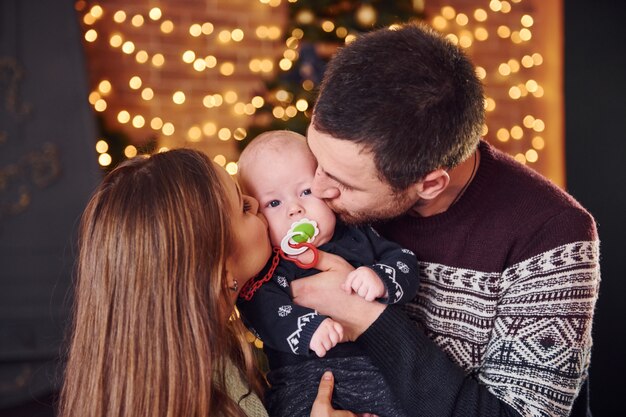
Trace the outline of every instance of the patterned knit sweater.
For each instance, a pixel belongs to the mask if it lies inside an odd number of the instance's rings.
[[[420,286],[417,298],[404,310],[421,330],[416,331],[398,307],[390,307],[358,340],[384,374],[405,409],[424,416],[472,416],[515,415],[514,410],[524,417],[586,415],[571,406],[587,376],[591,346],[591,325],[599,284],[599,244],[593,219],[574,199],[534,172],[484,142],[480,143],[481,162],[475,177],[460,200],[445,212],[431,217],[420,218],[407,215],[376,226],[382,235],[415,252],[420,266]]]

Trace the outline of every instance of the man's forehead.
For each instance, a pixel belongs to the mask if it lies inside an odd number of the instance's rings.
[[[342,184],[355,189],[366,189],[358,184],[363,184],[364,180],[368,183],[374,180],[379,181],[378,173],[373,160],[373,154],[361,145],[347,140],[337,139],[330,136],[309,130],[309,134],[307,138],[307,143],[318,162],[319,169],[323,171],[330,178]]]

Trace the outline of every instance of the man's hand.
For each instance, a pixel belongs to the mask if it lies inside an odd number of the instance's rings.
[[[351,294],[353,291],[367,301],[372,301],[378,298],[386,297],[387,290],[379,276],[369,267],[362,266],[349,273],[342,287],[347,294]]]
[[[337,256],[320,251],[320,260],[317,268],[324,272],[308,277],[295,280],[290,283],[293,299],[296,304],[317,310],[321,314],[326,315],[341,323],[343,327],[345,341],[354,341],[373,323],[384,310],[386,306],[381,303],[372,303],[367,301],[355,294],[348,295],[341,287],[346,277],[353,269],[346,261]]]
[[[350,272],[354,270],[354,267],[348,263],[345,259],[337,255],[318,250],[318,261],[315,267],[317,269],[324,272],[329,271],[334,271],[345,276]],[[303,255],[310,251],[308,251],[303,254],[298,256],[298,258]]]
[[[343,327],[337,322],[329,318],[323,320],[312,336],[309,347],[312,350],[316,353],[318,357],[323,357],[332,348],[342,341],[343,337]]]

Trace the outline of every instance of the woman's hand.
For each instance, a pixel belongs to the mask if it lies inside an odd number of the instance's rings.
[[[330,371],[326,371],[323,375],[318,388],[318,393],[311,410],[310,417],[356,417],[356,415],[350,411],[336,410],[332,407],[331,402],[334,383],[334,377]]]

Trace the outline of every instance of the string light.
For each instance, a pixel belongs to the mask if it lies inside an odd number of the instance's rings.
[[[200,127],[196,125],[194,125],[189,129],[187,134],[188,140],[192,142],[199,142],[202,136],[202,131]]]
[[[179,104],[179,105],[184,103],[186,99],[185,93],[181,91],[176,91],[172,96],[172,100],[175,104]]]
[[[108,151],[109,147],[108,143],[105,140],[101,139],[97,141],[96,146],[96,151],[99,153],[104,153]]]
[[[160,30],[165,34],[169,34],[173,32],[174,30],[174,26],[173,22],[169,20],[166,20],[162,22],[160,26]]]
[[[166,122],[165,124],[164,122],[162,129],[161,129],[164,135],[169,136],[173,135],[175,133],[175,129],[174,125],[170,122]]]
[[[160,19],[162,15],[162,11],[157,7],[155,7],[150,10],[149,15],[150,19],[154,20],[155,21]]]
[[[155,130],[160,130],[163,126],[164,122],[163,121],[160,117],[153,117],[150,123],[150,127]]]
[[[134,16],[133,16],[131,20],[131,24],[136,27],[141,27],[144,23],[144,18],[142,15],[138,14]]]
[[[100,99],[96,101],[96,102],[94,105],[94,109],[98,112],[102,112],[106,110],[107,106],[106,100]]]
[[[523,9],[515,9],[520,0],[509,1],[497,0],[489,0],[487,9],[476,8],[467,12],[448,6],[443,7],[431,20],[432,26],[443,33],[450,41],[466,49],[474,48],[475,42],[487,42],[491,29],[496,36],[496,41],[510,43],[514,56],[491,67],[476,66],[477,77],[492,88],[502,86],[506,95],[497,93],[490,97],[485,97],[484,107],[489,116],[496,110],[498,102],[508,100],[517,101],[543,98],[545,91],[541,83],[531,72],[536,67],[543,64],[543,57],[538,51],[530,51],[535,19],[532,14]],[[509,127],[500,126],[493,130],[497,141],[514,149],[527,148],[523,151],[514,153],[516,159],[523,163],[537,163],[540,159],[540,152],[545,149],[545,139],[537,134],[546,131],[545,122],[530,113],[520,117],[519,122]],[[510,14],[512,18],[499,18],[497,25],[484,26],[491,18],[491,13],[500,14]],[[489,130],[486,124],[482,133],[486,136]],[[526,53],[515,54],[522,49]]]
[[[124,110],[123,110],[118,113],[117,120],[122,124],[128,123],[130,120],[130,115],[128,111]]]
[[[226,163],[226,159],[224,155],[219,154],[215,156],[213,160],[219,165],[223,167],[224,167]]]
[[[129,145],[125,147],[124,151],[124,155],[128,158],[132,158],[136,156],[138,152],[136,147],[132,145]]]
[[[229,128],[220,128],[218,132],[218,138],[223,141],[226,141],[230,139],[232,134]]]
[[[211,122],[207,122],[202,126],[202,130],[205,136],[212,136],[216,134],[217,130],[217,126],[215,123]]]
[[[154,93],[152,89],[150,88],[146,88],[142,90],[141,95],[142,99],[146,100],[146,101],[150,100],[154,97]]]
[[[243,128],[239,127],[233,132],[233,136],[235,140],[240,141],[246,138],[247,134],[246,130]]]
[[[113,20],[117,23],[122,23],[126,20],[127,16],[125,12],[121,10],[118,11],[114,13]]]
[[[244,96],[233,90],[198,93],[193,86],[176,86],[176,91],[169,90],[148,76],[146,71],[156,71],[162,68],[173,71],[182,65],[188,65],[189,70],[219,77],[228,77],[241,73],[265,75],[278,69],[289,72],[300,57],[300,41],[304,36],[304,31],[297,27],[288,31],[281,57],[254,53],[243,61],[234,62],[231,54],[220,55],[219,47],[225,50],[251,38],[260,43],[280,40],[284,33],[278,25],[260,24],[254,27],[229,27],[221,22],[217,27],[206,19],[187,20],[178,28],[160,7],[124,10],[106,10],[106,6],[96,5],[86,12],[83,4],[82,16],[85,27],[84,40],[91,45],[107,44],[119,54],[131,55],[142,69],[126,78],[131,91],[143,102],[166,98],[185,109],[200,105],[209,110],[227,105],[233,121],[239,125],[235,118],[255,114],[257,110],[269,105],[275,118],[285,120],[310,110],[310,103],[285,91],[279,91],[276,95],[277,102],[267,103],[262,96]],[[456,9],[449,5],[442,7],[430,22],[437,30],[444,31],[450,41],[465,49],[474,48],[477,43],[489,41],[509,43],[512,47],[511,57],[494,66],[476,67],[477,76],[487,85],[498,85],[504,87],[504,93],[485,97],[484,107],[488,114],[499,113],[503,102],[509,100],[538,100],[546,94],[541,78],[535,74],[535,67],[543,64],[544,57],[537,51],[530,50],[536,21],[529,9],[518,8],[519,0],[489,0],[482,8]],[[150,112],[129,106],[134,114],[113,105],[115,97],[128,90],[112,79],[101,79],[89,96],[89,101],[96,111],[115,111],[117,123],[138,129],[148,127],[163,137],[174,135],[177,127],[183,134],[181,139],[196,143],[213,138],[227,143],[230,139],[243,140],[247,134],[244,128],[205,120],[165,121],[157,114],[166,109],[153,106]],[[525,163],[534,163],[540,159],[540,152],[545,149],[545,139],[540,135],[548,129],[535,110],[532,115],[528,114],[506,124],[510,127],[492,127],[492,133],[498,141],[523,148],[517,150],[516,158]],[[347,44],[355,39],[355,34],[331,19],[318,16],[310,10],[304,8],[294,17],[298,23],[315,25],[324,32]],[[193,41],[183,50],[159,49],[135,39],[138,27],[142,31],[152,28],[161,36],[176,33],[169,39],[180,39],[184,36]],[[355,17],[360,24],[366,26],[376,21],[378,12],[368,2],[355,10]],[[206,56],[199,55],[202,50],[198,42],[204,42],[204,36],[219,49]],[[301,85],[303,90],[312,91],[317,87],[312,79],[304,79]],[[280,4],[280,0],[259,0],[267,6],[274,7]],[[109,30],[101,30],[100,24],[107,21],[112,24]],[[221,165],[228,166],[226,158],[220,154]],[[485,123],[482,134],[487,135],[490,129]],[[126,157],[133,153],[123,150]],[[78,11],[81,0],[75,4]],[[493,13],[502,14],[493,18]],[[174,142],[168,140],[168,147]]]
[[[109,166],[112,162],[112,158],[109,154],[105,153],[103,153],[99,155],[98,160],[99,164],[104,167],[105,167]]]
[[[98,35],[96,31],[97,30],[91,29],[87,31],[84,36],[85,40],[89,42],[95,42],[97,39]]]
[[[238,168],[236,163],[234,162],[230,162],[226,164],[225,168],[227,172],[231,175],[236,175],[238,171]]]

